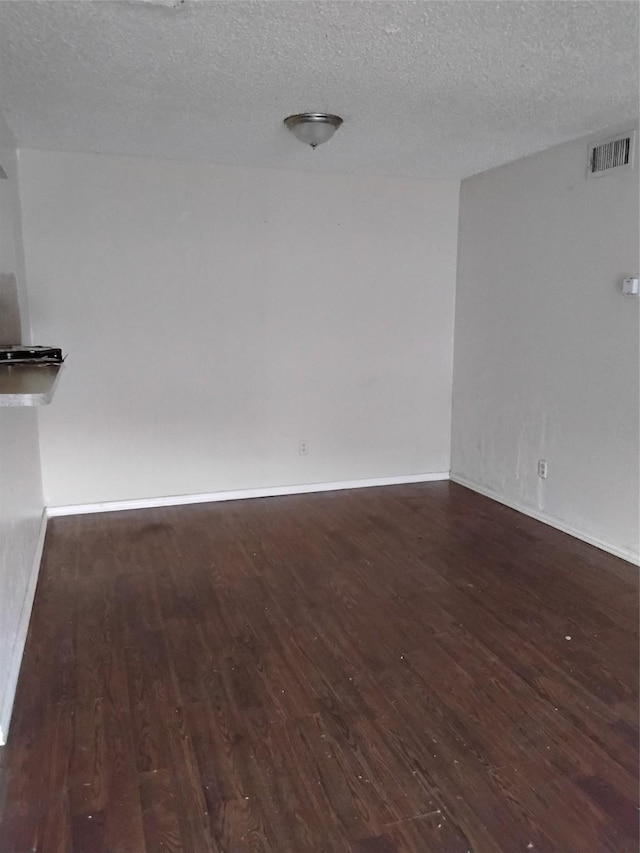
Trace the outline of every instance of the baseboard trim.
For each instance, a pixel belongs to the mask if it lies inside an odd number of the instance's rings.
[[[308,484],[291,485],[173,496],[115,501],[87,504],[46,507],[47,517],[53,517],[172,506],[290,495],[395,485],[448,480],[449,472],[435,472],[410,475]]]
[[[550,526],[633,564],[640,565],[640,555],[630,549],[621,548],[577,529],[559,519],[544,512],[526,506],[503,496],[491,489],[480,485],[462,476],[451,473],[450,480]]]
[[[21,609],[20,617],[11,655],[10,667],[1,704],[0,717],[0,745],[4,745],[7,739],[15,695],[35,593],[43,552],[47,526],[47,513],[45,508],[42,514],[39,532],[29,577]]]

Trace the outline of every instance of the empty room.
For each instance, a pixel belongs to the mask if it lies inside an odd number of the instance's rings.
[[[0,853],[636,853],[638,846],[638,567],[640,563],[640,360],[639,3],[578,0],[387,0],[0,0]]]

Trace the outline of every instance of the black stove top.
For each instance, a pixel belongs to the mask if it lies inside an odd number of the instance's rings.
[[[4,346],[0,345],[0,364],[25,363],[33,363],[58,364],[63,362],[62,350],[58,348],[41,346],[30,346],[16,345]]]

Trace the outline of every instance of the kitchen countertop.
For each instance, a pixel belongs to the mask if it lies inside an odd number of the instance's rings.
[[[6,364],[0,365],[0,406],[35,406],[48,404],[51,400],[62,368],[62,364],[38,364],[19,363],[10,365]]]

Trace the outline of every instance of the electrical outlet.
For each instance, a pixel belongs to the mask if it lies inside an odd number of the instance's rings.
[[[303,456],[308,454],[309,448],[308,441],[304,440],[300,440],[298,444],[298,451],[299,455]]]
[[[548,465],[547,460],[543,459],[538,459],[538,476],[541,478],[546,479],[548,475]]]

